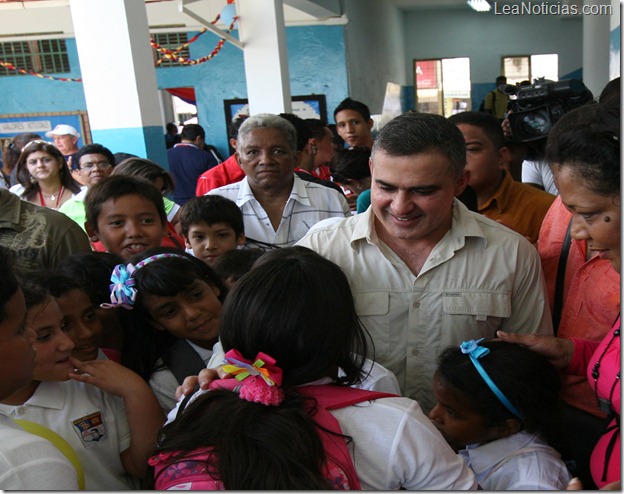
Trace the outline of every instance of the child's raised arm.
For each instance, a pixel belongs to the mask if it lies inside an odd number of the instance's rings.
[[[146,382],[137,374],[120,364],[110,360],[97,360],[85,362],[72,358],[72,362],[79,373],[70,373],[70,379],[93,385],[108,393],[121,397],[124,403],[131,436],[130,447],[121,453],[121,458],[124,469],[127,473],[139,478],[145,477],[146,472],[147,460],[156,445],[157,434],[164,423],[165,417],[156,398]]]

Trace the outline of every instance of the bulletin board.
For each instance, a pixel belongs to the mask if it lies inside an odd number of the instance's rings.
[[[72,126],[77,129],[80,135],[77,145],[78,147],[92,143],[90,129],[86,112],[78,111],[74,112],[35,113],[25,114],[8,114],[0,115],[0,139],[3,144],[21,133],[33,133],[41,135],[43,139],[52,142],[52,138],[45,137],[45,133],[53,129],[57,124],[67,124]]]

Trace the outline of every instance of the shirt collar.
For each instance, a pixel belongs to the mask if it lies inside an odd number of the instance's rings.
[[[499,213],[502,213],[508,209],[509,203],[512,193],[511,189],[513,186],[513,179],[510,174],[503,170],[503,180],[496,191],[488,201],[479,209],[484,210],[488,208],[492,203],[497,208]]]
[[[463,450],[459,452],[476,475],[482,474],[495,466],[512,453],[520,449],[525,447],[535,439],[535,435],[522,431],[506,438],[499,439],[485,444],[475,444],[469,445]]]
[[[454,250],[461,248],[465,243],[465,237],[479,237],[485,239],[485,235],[471,212],[461,201],[454,199],[453,206],[453,215],[451,229],[450,233],[453,239],[453,246]],[[354,249],[358,241],[365,240],[372,244],[378,245],[379,241],[375,228],[375,216],[373,212],[373,208],[369,207],[366,211],[357,215],[358,220],[351,236],[351,245]]]
[[[293,172],[293,186],[287,203],[293,200],[307,206],[311,206],[310,200],[308,196],[304,181],[301,179]],[[254,195],[252,190],[248,183],[248,179],[246,176],[240,183],[236,204],[241,207],[246,203],[252,200],[257,200]]]

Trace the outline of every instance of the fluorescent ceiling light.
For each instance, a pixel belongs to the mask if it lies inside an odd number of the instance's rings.
[[[490,10],[491,6],[487,0],[467,0],[468,5],[473,9],[476,11],[481,12],[486,12]]]

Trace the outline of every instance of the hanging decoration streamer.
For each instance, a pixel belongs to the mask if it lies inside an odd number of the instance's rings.
[[[42,74],[32,71],[16,67],[9,63],[0,60],[0,66],[7,68],[9,70],[14,70],[22,74],[35,76],[44,79],[55,80],[65,82],[82,82],[82,78],[70,78],[56,77]]]
[[[209,61],[220,52],[225,43],[225,39],[220,39],[216,46],[209,55],[196,59],[190,59],[177,55],[195,41],[209,29],[203,27],[199,33],[183,44],[172,50],[162,47],[152,39],[150,39],[150,44],[157,52],[162,54],[162,57],[158,59],[155,65],[159,66],[163,60],[173,60],[182,65],[197,65]],[[56,77],[39,73],[37,72],[16,67],[10,63],[0,60],[0,66],[24,75],[30,75],[44,79],[53,80],[64,82],[82,82],[82,78],[72,78]],[[225,32],[230,33],[234,28],[234,26],[238,20],[238,16],[234,16],[231,23]],[[221,14],[217,14],[216,18],[210,23],[214,25],[221,19]],[[228,0],[228,5],[234,4],[235,0]]]
[[[166,49],[151,40],[151,46],[160,53],[162,54],[162,58],[159,58],[156,64],[157,66],[161,64],[163,60],[172,60],[182,65],[197,65],[209,61],[220,52],[226,41],[225,39],[220,39],[215,47],[209,55],[196,59],[190,59],[177,55],[181,51],[194,41],[202,34],[208,30],[204,27],[200,33],[186,43],[173,50]],[[238,19],[238,16],[234,16],[231,23],[225,32],[228,33],[232,31]],[[220,14],[219,13],[212,23],[213,25],[220,19]]]

